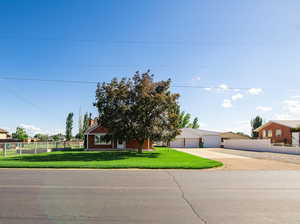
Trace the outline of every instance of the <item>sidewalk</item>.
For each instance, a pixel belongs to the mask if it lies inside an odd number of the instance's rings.
[[[200,149],[194,148],[186,149],[180,148],[176,148],[176,150],[209,159],[216,160],[221,162],[225,165],[218,168],[212,169],[214,170],[218,169],[219,170],[300,170],[300,164],[295,164],[284,162],[275,161],[260,159],[256,159],[248,157],[218,152],[214,152],[218,149],[198,148]]]

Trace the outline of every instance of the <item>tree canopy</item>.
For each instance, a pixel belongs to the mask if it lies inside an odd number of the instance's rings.
[[[180,111],[182,112],[179,112],[179,120],[180,118],[179,128],[192,128],[196,129],[200,127],[199,123],[198,122],[198,117],[194,118],[192,123],[190,122],[191,118],[191,114],[187,113],[183,112],[185,111]]]
[[[27,134],[25,129],[21,127],[17,127],[16,130],[16,132],[14,133],[12,133],[12,137],[15,139],[21,140],[23,141],[28,139],[28,134]]]
[[[146,139],[153,141],[169,141],[174,138],[180,133],[179,126],[180,119],[178,115],[178,111],[179,107],[177,101],[180,94],[174,94],[170,92],[170,80],[155,82],[153,77],[148,70],[146,73],[141,74],[137,71],[132,78],[124,78],[120,80],[115,78],[109,83],[98,84],[96,91],[96,101],[94,105],[97,107],[99,114],[98,122],[103,126],[109,129],[110,135],[105,136],[108,138],[129,140],[134,139],[138,141],[139,145],[139,152],[142,152],[142,147]]]
[[[40,141],[48,141],[49,137],[47,134],[44,134],[38,133],[34,135],[34,138],[36,138]]]

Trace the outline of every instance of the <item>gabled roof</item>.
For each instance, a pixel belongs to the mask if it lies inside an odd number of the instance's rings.
[[[257,132],[266,127],[272,123],[274,123],[285,126],[291,128],[296,128],[300,127],[300,120],[272,120],[270,121],[256,129],[253,131]]]
[[[250,138],[249,136],[237,133],[229,132],[224,132],[226,133],[221,133],[221,135],[219,135],[223,138],[234,139],[250,139]]]
[[[89,134],[89,133],[101,125],[98,124],[95,124],[93,125],[86,130],[84,134],[85,135]]]
[[[5,130],[0,128],[0,133],[4,133],[7,134],[9,132]]]
[[[181,130],[181,134],[176,137],[177,138],[198,138],[203,136],[212,135],[220,135],[220,133],[218,132],[205,130],[189,128],[184,128],[182,129]]]

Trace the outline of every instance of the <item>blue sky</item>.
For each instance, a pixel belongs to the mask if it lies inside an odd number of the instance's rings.
[[[137,70],[144,71],[150,68],[157,80],[171,78],[175,84],[185,84],[211,87],[216,85],[219,89],[171,88],[181,94],[180,102],[182,109],[198,117],[203,129],[241,131],[250,132],[249,120],[259,113],[265,120],[276,119],[300,119],[300,74],[300,46],[299,42],[300,28],[300,2],[288,0],[211,0],[207,1],[191,0],[101,0],[0,0],[0,73],[1,93],[0,127],[14,130],[16,126],[22,125],[32,132],[64,132],[65,119],[68,112],[74,111],[76,127],[79,109],[97,114],[93,106],[95,85],[36,82],[4,80],[1,77],[26,77],[31,78],[100,81],[108,81],[115,77],[131,76]],[[252,90],[232,90],[227,87],[239,88],[246,87]]]

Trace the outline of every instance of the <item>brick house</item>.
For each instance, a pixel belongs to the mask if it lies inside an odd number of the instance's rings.
[[[272,144],[273,143],[278,143],[293,144],[293,137],[292,130],[300,127],[300,120],[274,120],[268,122],[260,127],[254,130],[254,131],[259,133],[259,138],[262,139],[271,139]]]
[[[87,150],[111,149],[137,149],[138,147],[138,142],[134,139],[126,141],[121,139],[112,141],[106,141],[104,138],[105,135],[109,134],[109,132],[107,128],[103,127],[95,122],[96,121],[92,120],[90,122],[90,127],[85,133],[85,145]],[[148,140],[146,140],[143,145],[143,149],[151,149],[152,147],[152,142]]]

